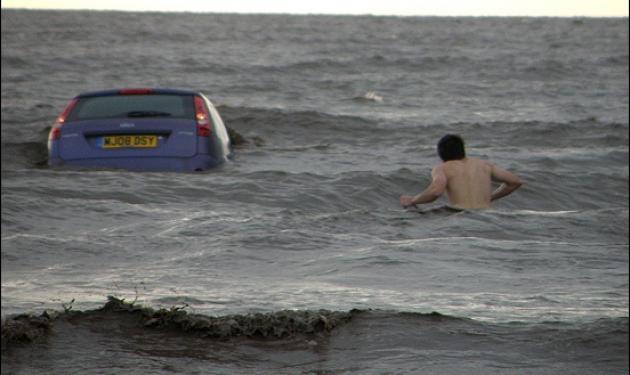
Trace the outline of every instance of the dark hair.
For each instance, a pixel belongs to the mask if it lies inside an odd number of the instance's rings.
[[[465,158],[466,156],[464,148],[464,141],[459,135],[448,134],[443,136],[438,143],[438,155],[443,161],[458,160]]]

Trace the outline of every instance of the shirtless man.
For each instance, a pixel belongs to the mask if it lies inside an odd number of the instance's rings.
[[[469,209],[489,208],[490,202],[508,195],[519,188],[522,184],[519,178],[513,174],[490,163],[480,159],[466,157],[463,140],[459,136],[450,134],[443,137],[438,144],[438,153],[443,162],[432,169],[432,182],[426,189],[417,195],[413,196],[401,195],[400,204],[406,208],[412,206],[433,202],[446,191],[450,204],[458,208]],[[492,181],[502,183],[496,190],[492,191]]]

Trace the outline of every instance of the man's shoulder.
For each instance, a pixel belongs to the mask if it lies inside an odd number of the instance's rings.
[[[466,157],[465,159],[461,159],[457,160],[447,161],[440,164],[436,165],[434,170],[443,171],[448,175],[458,174],[463,172],[465,170],[478,170],[482,169],[488,172],[492,172],[493,165],[488,161],[483,159],[471,157]]]
[[[470,157],[466,157],[462,159],[451,160],[440,163],[434,168],[441,168],[445,169],[458,168],[466,167],[471,165],[488,164],[490,163],[480,158]]]
[[[467,157],[467,159],[474,162],[483,163],[490,163],[486,160],[478,157]]]
[[[438,164],[437,164],[432,168],[432,172],[434,173],[439,172],[437,173],[445,171],[446,167],[447,169],[447,163],[449,162],[442,162]]]
[[[493,166],[493,164],[487,160],[479,158],[469,158],[470,161],[478,165],[481,165],[491,167]]]

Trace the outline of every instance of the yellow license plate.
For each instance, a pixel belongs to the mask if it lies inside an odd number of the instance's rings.
[[[110,148],[153,148],[157,146],[157,136],[153,135],[119,135],[115,136],[107,136],[103,137],[102,147],[107,149]]]

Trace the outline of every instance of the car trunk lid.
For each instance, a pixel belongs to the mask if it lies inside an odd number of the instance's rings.
[[[106,119],[75,121],[66,123],[61,129],[59,153],[61,159],[66,160],[91,158],[144,157],[156,156],[169,157],[191,157],[197,153],[197,146],[196,123],[193,119],[135,118],[122,118],[118,119]]]

